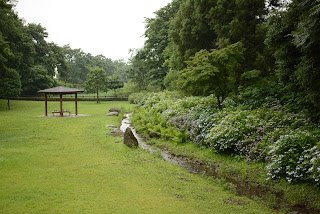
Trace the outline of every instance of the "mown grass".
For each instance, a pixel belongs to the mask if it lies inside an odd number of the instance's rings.
[[[12,110],[6,110],[6,101],[0,99],[0,213],[238,213],[275,213],[260,202],[237,196],[214,183],[212,179],[192,174],[176,166],[170,164],[140,149],[130,149],[122,143],[118,143],[121,139],[106,135],[107,130],[104,125],[120,125],[120,118],[103,116],[112,107],[122,107],[126,112],[134,107],[127,102],[103,102],[99,104],[92,102],[79,102],[79,114],[88,114],[88,117],[68,118],[38,118],[33,116],[44,114],[44,103],[29,101],[12,101]],[[49,102],[48,111],[59,109],[59,102]],[[64,102],[64,108],[74,110],[74,102]]]

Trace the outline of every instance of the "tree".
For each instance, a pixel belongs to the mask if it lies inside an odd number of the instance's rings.
[[[13,57],[13,55],[8,44],[4,39],[0,31],[0,97],[4,98],[8,100],[7,104],[9,111],[10,109],[10,99],[19,96],[21,92],[21,85],[19,73],[15,70],[7,67],[6,64],[7,63],[9,59]]]
[[[117,74],[122,78],[125,83],[128,83],[128,71],[130,70],[131,66],[122,59],[118,60],[113,61],[113,62],[115,66],[115,74]]]
[[[269,60],[269,55],[263,51],[265,50],[264,40],[266,32],[264,23],[267,12],[265,4],[266,0],[219,0],[214,7],[211,8],[208,17],[211,28],[216,32],[217,36],[216,44],[219,49],[238,42],[240,41],[243,43],[245,50],[245,60],[243,66],[243,72],[253,70],[261,70],[263,75],[267,75],[270,70],[267,65],[266,61]],[[236,85],[241,85],[240,79],[241,73],[238,75]]]
[[[148,85],[162,89],[164,89],[164,85],[163,81],[165,77],[169,70],[168,66],[164,62],[169,59],[169,55],[165,53],[165,49],[166,49],[169,43],[169,38],[170,24],[179,9],[182,0],[175,0],[171,2],[171,3],[155,12],[153,13],[156,15],[155,18],[146,18],[146,30],[144,36],[147,38],[141,51],[145,54],[145,59],[144,63],[148,71]]]
[[[170,57],[167,61],[169,67],[175,70],[180,70],[186,67],[185,61],[186,61],[197,52],[203,49],[209,50],[216,47],[215,43],[216,43],[217,34],[209,24],[210,20],[208,17],[211,8],[216,5],[216,0],[203,0],[201,1],[191,0],[182,1],[182,2],[177,13],[174,18],[171,22],[170,31],[170,43],[167,48],[166,52]]]
[[[146,57],[143,51],[142,50],[138,50],[136,54],[130,59],[131,68],[128,72],[128,77],[131,81],[133,83],[137,84],[140,92],[141,91],[146,90],[148,85],[148,69],[145,62],[146,61]]]
[[[85,83],[85,90],[90,93],[96,93],[97,95],[97,103],[99,103],[99,91],[107,91],[107,87],[106,74],[103,68],[95,67],[88,70],[90,70],[90,71],[87,76],[87,79]]]
[[[28,80],[29,84],[24,88],[24,93],[28,95],[33,95],[37,94],[37,91],[42,90],[47,88],[51,88],[54,84],[54,81],[52,77],[48,75],[48,73],[45,67],[41,65],[35,65],[31,70],[31,75],[30,75]]]
[[[210,51],[202,50],[196,53],[194,57],[191,57],[191,60],[186,62],[188,67],[179,72],[179,78],[177,83],[181,86],[181,88],[193,95],[201,95],[206,96],[210,94],[214,94],[217,98],[219,108],[221,108],[221,105],[224,100],[234,88],[236,79],[234,78],[238,75],[237,73],[242,71],[242,65],[244,61],[244,56],[243,54],[245,50],[242,43],[238,41],[238,43],[231,45],[219,50],[215,49]]]
[[[117,89],[125,87],[124,86],[124,82],[122,78],[117,74],[115,74],[113,75],[108,77],[107,80],[108,84],[108,88],[114,90],[114,94],[116,98],[117,96]]]
[[[90,66],[96,66],[102,68],[106,71],[106,75],[113,75],[116,71],[116,67],[111,58],[106,58],[106,57],[102,55],[92,56],[92,65]]]
[[[277,11],[268,18],[268,32],[265,42],[267,46],[273,53],[275,61],[275,73],[281,88],[279,97],[283,103],[288,104],[294,111],[301,111],[301,109],[307,109],[315,121],[320,121],[320,84],[319,80],[320,76],[320,51],[319,53],[320,41],[319,37],[320,29],[320,5],[319,1],[303,0],[294,0],[287,6],[287,10]]]
[[[10,99],[13,98],[17,97],[20,95],[21,91],[21,83],[19,74],[16,70],[12,69],[7,69],[1,77],[0,82],[0,97],[6,98],[8,102],[7,103],[8,108],[10,111]]]
[[[21,81],[22,86],[28,84],[27,79],[31,68],[34,62],[34,58],[35,51],[34,46],[31,35],[28,34],[21,20],[17,15],[13,9],[12,1],[4,0],[0,0],[0,32],[2,35],[3,40],[7,43],[9,50],[10,48],[11,56],[8,58],[6,58],[5,66],[9,69],[14,69],[20,75]],[[16,75],[11,75],[12,77],[16,77]]]

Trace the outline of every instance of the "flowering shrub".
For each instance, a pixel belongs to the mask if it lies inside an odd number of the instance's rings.
[[[311,178],[314,182],[320,186],[320,143],[318,143],[318,145],[313,147],[308,151],[307,151],[310,155],[311,158],[310,163],[313,165],[311,166],[313,167],[309,168],[308,173],[310,173]]]
[[[215,113],[211,110],[210,109],[206,109],[201,112],[190,111],[189,115],[190,119],[189,120],[193,122],[189,122],[190,126],[189,127],[188,133],[188,137],[190,141],[201,146],[202,147],[208,147],[206,143],[208,139],[207,137],[209,132],[214,124],[218,121],[221,116],[217,113]]]
[[[238,147],[235,145],[240,145],[241,142],[246,139],[247,136],[252,134],[257,129],[260,124],[260,119],[256,115],[252,114],[248,111],[241,111],[237,111],[229,112],[226,116],[221,119],[217,124],[213,126],[208,135],[208,144],[212,147],[218,152],[223,152],[234,153],[232,152],[240,153],[239,146]]]
[[[258,127],[256,132],[236,144],[236,147],[240,154],[242,154],[246,156],[248,162],[253,162],[266,159],[267,153],[263,146],[264,145],[262,141],[263,138],[265,134],[264,130],[262,127]]]
[[[307,181],[311,179],[310,173],[311,171],[314,173],[313,178],[319,185],[319,180],[317,180],[319,175],[315,170],[314,165],[317,159],[317,155],[319,155],[319,150],[317,150],[315,146],[317,138],[307,131],[297,131],[295,132],[290,132],[289,134],[281,136],[279,140],[271,147],[270,153],[272,156],[272,162],[267,166],[268,172],[268,177],[274,179],[285,178],[288,182],[292,182]]]
[[[246,158],[248,162],[263,161],[270,163],[267,168],[269,179],[285,178],[289,182],[312,181],[319,184],[320,176],[320,146],[315,144],[320,140],[320,132],[311,131],[320,129],[314,125],[302,114],[296,114],[288,111],[275,100],[271,100],[267,102],[267,106],[256,107],[243,105],[236,102],[237,99],[225,99],[222,110],[217,108],[216,98],[212,95],[207,97],[183,97],[180,93],[164,91],[162,92],[151,94],[144,93],[135,95],[136,100],[132,101],[140,104],[140,108],[134,111],[132,120],[138,130],[150,136],[161,137],[178,143],[191,142],[200,146],[200,148],[211,148],[216,152],[230,154],[240,155]]]

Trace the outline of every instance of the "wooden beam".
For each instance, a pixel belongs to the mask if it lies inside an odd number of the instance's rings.
[[[63,112],[62,99],[62,94],[60,94],[60,116],[63,117]]]
[[[47,94],[45,94],[45,116],[47,116]]]

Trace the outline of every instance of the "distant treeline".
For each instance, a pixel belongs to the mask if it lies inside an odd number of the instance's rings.
[[[108,77],[115,75],[121,78],[122,82],[128,82],[127,73],[130,66],[123,60],[113,60],[102,55],[94,56],[79,49],[72,49],[68,44],[62,47],[52,42],[46,42],[48,35],[46,28],[39,24],[31,23],[27,24],[22,20],[18,16],[14,9],[15,0],[0,0],[0,97],[8,99],[22,95],[36,95],[38,90],[60,85],[69,86],[84,86],[90,68],[97,67],[102,68]]]

